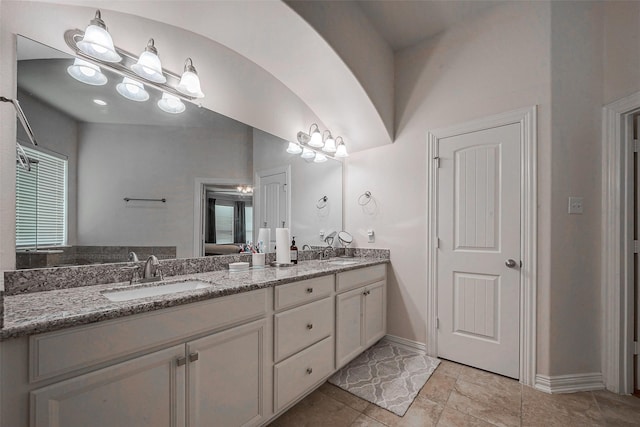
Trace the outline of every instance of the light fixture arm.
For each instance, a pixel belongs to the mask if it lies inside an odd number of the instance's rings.
[[[123,77],[128,77],[145,85],[170,94],[187,101],[195,103],[196,98],[184,94],[175,89],[180,81],[181,76],[163,69],[163,73],[167,79],[167,83],[157,83],[141,78],[131,70],[131,66],[137,63],[139,57],[115,46],[114,47],[117,53],[124,58],[118,63],[102,61],[84,53],[78,48],[77,43],[84,35],[84,31],[77,29],[73,29],[65,31],[64,38],[66,43],[74,52],[76,56],[81,58],[86,61],[110,70]],[[148,50],[149,46],[155,49],[154,42],[151,38],[147,47]],[[189,57],[186,61],[190,61]]]
[[[315,125],[315,130],[319,132],[320,132],[319,127],[316,123],[314,123],[310,126],[308,135],[311,135],[312,133],[312,131]]]
[[[325,138],[325,133],[328,133],[328,137],[330,138],[332,137],[331,133],[328,129],[326,130],[322,133],[322,140],[324,141],[328,138]]]
[[[106,23],[102,20],[101,15],[101,10],[97,9],[95,14],[95,18],[90,21],[90,25],[95,25],[105,30],[107,30]]]

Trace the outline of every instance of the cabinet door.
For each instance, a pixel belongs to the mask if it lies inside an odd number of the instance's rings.
[[[185,388],[185,366],[177,366],[177,359],[184,356],[184,345],[176,346],[42,388],[31,392],[31,417],[30,426],[35,427],[81,427],[146,426],[150,427],[173,426],[184,426]]]
[[[266,363],[267,320],[263,319],[187,343],[188,367],[188,393],[189,411],[188,426],[193,427],[200,426],[212,427],[217,426],[226,427],[258,425],[264,418],[265,396],[263,387]]]
[[[383,337],[386,333],[386,283],[383,281],[370,285],[366,286],[364,316],[365,332],[364,347],[367,348]]]
[[[336,296],[336,367],[337,369],[343,366],[359,354],[363,350],[364,332],[363,314],[364,294],[364,288],[360,288],[343,293]]]

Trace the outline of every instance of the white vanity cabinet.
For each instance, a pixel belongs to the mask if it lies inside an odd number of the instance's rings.
[[[386,334],[386,265],[378,265],[336,274],[336,368],[338,369],[345,365]]]

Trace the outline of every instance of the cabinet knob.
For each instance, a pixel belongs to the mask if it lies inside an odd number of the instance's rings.
[[[307,293],[313,293],[313,288],[311,287],[306,289]]]
[[[176,359],[176,364],[178,367],[186,364],[186,357],[180,357]]]
[[[190,362],[194,362],[198,360],[199,358],[199,354],[197,352],[189,354],[189,360]]]
[[[309,330],[313,329],[313,324],[309,323],[308,325],[307,323],[307,329]]]
[[[310,373],[311,375],[313,371],[312,368],[307,368],[306,371],[306,373],[310,375]]]

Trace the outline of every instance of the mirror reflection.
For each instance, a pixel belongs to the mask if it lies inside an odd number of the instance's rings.
[[[320,164],[309,163],[286,152],[288,142],[239,122],[185,101],[185,111],[177,114],[157,108],[163,94],[146,86],[150,98],[142,103],[121,97],[116,88],[123,78],[102,68],[108,82],[101,86],[80,83],[66,71],[75,62],[73,57],[23,37],[18,37],[18,97],[40,143],[28,152],[34,162],[34,174],[17,169],[16,268],[29,268],[126,261],[129,252],[134,251],[141,258],[153,254],[160,258],[189,257],[234,252],[243,243],[256,240],[259,228],[289,227],[300,246],[322,244],[322,234],[342,229],[342,163],[333,160]],[[277,193],[271,192],[263,174],[274,169],[284,170],[288,175]],[[321,194],[328,197],[327,209],[317,210],[316,203]],[[26,136],[18,126],[18,141],[27,148]],[[262,186],[251,195],[246,187]],[[273,205],[282,206],[274,214]]]

